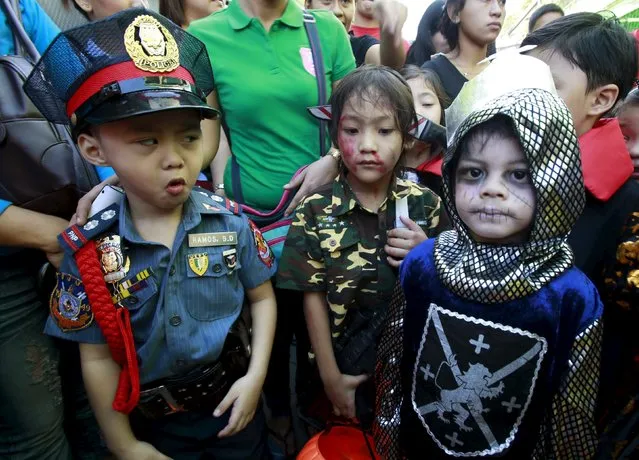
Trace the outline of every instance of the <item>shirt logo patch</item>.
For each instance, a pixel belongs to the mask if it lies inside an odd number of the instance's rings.
[[[201,277],[205,274],[208,268],[209,264],[209,258],[207,253],[198,253],[196,254],[188,254],[188,260],[189,268],[197,275]]]
[[[254,241],[260,260],[269,268],[273,267],[274,261],[274,256],[270,248],[264,238],[261,232],[253,222],[249,220],[249,224],[254,236]]]
[[[311,49],[304,47],[299,50],[303,65],[305,70],[314,77],[316,77],[316,72]]]
[[[230,249],[223,252],[223,257],[225,264],[230,272],[231,272],[236,268],[237,264],[237,254],[236,249],[232,248],[234,249]]]
[[[84,329],[92,324],[94,317],[93,313],[88,303],[86,293],[81,281],[77,278],[67,274],[61,273],[57,273],[57,281],[56,286],[50,297],[50,313],[60,329],[65,332],[70,332]]]
[[[437,445],[449,455],[458,456],[481,456],[498,454],[509,447],[517,432],[530,403],[541,364],[547,350],[547,341],[542,337],[523,330],[459,314],[431,303],[413,373],[412,394],[412,406],[423,426]]]

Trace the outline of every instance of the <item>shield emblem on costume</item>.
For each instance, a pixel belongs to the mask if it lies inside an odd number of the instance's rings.
[[[188,263],[190,268],[197,276],[202,276],[206,273],[209,263],[208,253],[199,253],[195,254],[188,254]]]
[[[455,456],[476,456],[497,454],[507,449],[515,436],[530,402],[543,358],[547,350],[547,341],[538,335],[519,329],[459,314],[431,304],[414,369],[412,389],[412,406],[427,431],[436,444],[448,454]]]

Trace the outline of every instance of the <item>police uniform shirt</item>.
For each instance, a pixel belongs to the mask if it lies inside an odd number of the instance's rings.
[[[127,274],[111,289],[115,301],[129,310],[132,329],[140,365],[141,384],[169,376],[182,374],[194,366],[213,362],[219,357],[228,331],[241,312],[246,290],[255,288],[271,278],[276,272],[275,261],[259,230],[244,216],[240,215],[236,204],[195,187],[184,205],[182,221],[178,228],[172,251],[160,244],[147,241],[140,237],[133,224],[126,200],[91,217],[85,226],[68,228],[62,239],[65,255],[50,303],[51,314],[45,328],[46,334],[81,343],[104,344],[106,340],[94,318],[72,253],[83,240],[95,240],[105,276],[121,273]],[[117,235],[121,238],[121,253],[117,249]]]
[[[286,241],[277,278],[277,287],[308,292],[325,292],[330,310],[332,338],[338,338],[345,326],[347,311],[354,307],[378,308],[384,306],[390,296],[396,277],[395,270],[388,265],[385,250],[387,232],[394,227],[397,201],[406,197],[409,216],[431,237],[439,221],[440,199],[428,189],[409,181],[397,179],[389,196],[375,213],[360,204],[344,177],[340,176],[331,184],[326,185],[304,200],[297,210]]]

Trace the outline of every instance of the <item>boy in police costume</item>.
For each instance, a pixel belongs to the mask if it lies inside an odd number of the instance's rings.
[[[234,203],[194,187],[203,159],[201,119],[220,117],[218,112],[206,104],[206,96],[214,87],[207,49],[196,39],[160,15],[141,9],[133,9],[60,34],[42,57],[25,85],[26,92],[49,121],[71,123],[81,154],[92,164],[113,166],[126,193],[126,199],[93,215],[84,226],[72,226],[59,237],[66,253],[50,303],[51,313],[45,333],[80,343],[81,364],[87,392],[109,448],[120,459],[200,458],[204,455],[227,459],[262,458],[265,454],[264,418],[258,406],[275,328],[275,302],[270,280],[276,269],[271,252],[262,250],[264,239]],[[245,297],[249,300],[253,326],[250,363],[235,333]]]

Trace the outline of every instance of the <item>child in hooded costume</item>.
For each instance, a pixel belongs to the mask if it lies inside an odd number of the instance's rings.
[[[387,459],[404,458],[498,457],[511,459],[589,458],[595,453],[597,436],[594,425],[594,407],[598,388],[602,306],[596,289],[583,273],[573,266],[573,255],[565,240],[584,205],[584,190],[577,138],[568,109],[556,95],[549,69],[522,55],[495,60],[488,70],[465,86],[447,114],[450,144],[444,158],[442,198],[455,228],[419,245],[404,260],[389,317],[378,348],[376,423],[374,429],[379,453]]]

